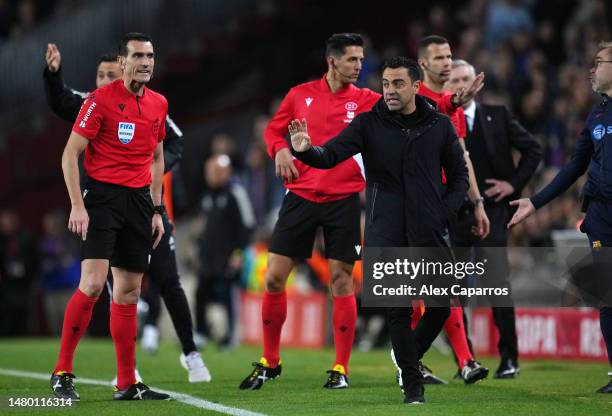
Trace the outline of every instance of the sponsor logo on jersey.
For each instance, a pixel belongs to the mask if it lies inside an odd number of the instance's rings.
[[[79,124],[79,127],[84,128],[86,127],[86,124],[88,120],[96,106],[96,102],[92,102],[86,112]]]
[[[345,104],[345,109],[347,110],[346,114],[346,118],[343,120],[345,123],[349,123],[353,120],[355,116],[355,112],[358,108],[358,104],[354,102],[350,101]]]
[[[345,108],[347,111],[351,111],[353,112],[357,110],[358,106],[358,104],[354,102],[350,101],[352,102],[348,102],[345,104]]]
[[[612,125],[607,126],[607,127],[602,124],[598,124],[593,130],[592,134],[594,139],[596,140],[600,140],[607,134],[612,134]]]
[[[135,123],[120,122],[118,126],[118,137],[119,141],[123,144],[129,144],[132,140],[134,136],[135,132]]]
[[[307,97],[305,100],[305,102],[307,106],[308,107],[309,107],[313,100],[311,97]]]

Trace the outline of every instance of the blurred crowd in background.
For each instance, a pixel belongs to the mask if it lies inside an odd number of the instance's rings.
[[[359,32],[367,38],[366,58],[358,85],[381,91],[380,68],[386,59],[399,54],[415,58],[418,39],[433,33],[449,38],[454,58],[464,59],[486,74],[485,87],[476,99],[484,102],[506,105],[523,125],[544,145],[545,159],[523,195],[528,196],[551,179],[567,159],[591,107],[598,99],[587,80],[597,42],[612,39],[612,4],[603,0],[485,0],[406,2],[383,0],[375,2],[345,2],[260,0],[235,2],[213,26],[172,26],[189,18],[190,7],[199,10],[198,2],[180,1],[174,8],[171,1],[140,2],[141,7],[156,6],[159,15],[155,23],[156,75],[152,87],[168,97],[171,116],[184,133],[185,149],[182,166],[173,173],[173,195],[180,266],[184,276],[200,276],[206,223],[204,201],[214,189],[205,181],[204,164],[213,155],[228,154],[233,168],[227,183],[242,185],[248,194],[255,219],[247,247],[240,247],[240,259],[232,258],[228,286],[256,292],[262,290],[267,240],[284,193],[282,181],[275,177],[274,164],[266,152],[262,131],[290,86],[320,77],[325,71],[324,40],[334,32]],[[59,334],[64,304],[79,280],[79,243],[65,228],[69,205],[58,162],[71,127],[54,116],[45,105],[41,80],[38,100],[33,100],[27,106],[1,109],[0,157],[2,194],[0,198],[0,336]],[[37,37],[38,29],[51,34],[49,26],[95,4],[89,1],[0,0],[0,59],[7,49],[29,42],[30,63],[42,76],[46,43],[56,40]],[[510,245],[551,246],[551,230],[576,228],[582,216],[581,211],[578,185],[512,231]],[[293,278],[295,290],[325,290],[325,260],[316,256]],[[71,85],[70,74],[79,70],[80,58],[66,54],[61,57],[67,84]],[[99,54],[106,52],[113,39],[88,45]],[[88,85],[92,89],[95,75],[92,68]],[[76,81],[74,87],[86,90],[86,85]],[[142,29],[132,26],[124,32]],[[240,291],[229,288],[232,296]]]

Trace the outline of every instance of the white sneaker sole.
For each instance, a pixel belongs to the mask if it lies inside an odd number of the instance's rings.
[[[198,370],[194,371],[190,371],[186,361],[186,356],[182,353],[179,358],[180,363],[183,368],[188,371],[188,380],[190,383],[194,383],[211,382],[211,376],[209,371],[205,365],[199,372]]]

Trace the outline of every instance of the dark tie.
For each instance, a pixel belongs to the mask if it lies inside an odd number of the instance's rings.
[[[473,130],[473,122],[470,126],[469,118],[466,114],[465,116],[465,120],[467,129],[470,134]]]

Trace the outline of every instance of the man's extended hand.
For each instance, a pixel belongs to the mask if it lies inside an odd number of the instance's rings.
[[[456,94],[457,100],[456,105],[461,106],[471,101],[476,95],[484,86],[484,80],[485,76],[483,72],[480,72],[475,78],[470,86],[466,88],[458,90]]]
[[[535,212],[535,208],[533,204],[529,198],[520,198],[522,199],[511,201],[510,204],[512,206],[518,206],[517,210],[507,225],[507,228],[510,228],[515,225],[518,224],[526,218],[531,215]]]
[[[288,183],[292,183],[296,179],[299,177],[299,173],[293,161],[293,156],[288,148],[283,148],[278,150],[275,156],[275,162],[276,176],[281,177],[286,179]]]
[[[53,73],[57,72],[59,70],[61,63],[61,55],[58,48],[56,44],[50,43],[47,46],[46,56],[46,60],[49,71]]]
[[[297,152],[303,152],[308,151],[311,147],[311,141],[307,131],[307,124],[306,119],[301,120],[296,119],[291,122],[289,126],[289,132],[291,136],[291,142],[293,149]]]
[[[152,218],[152,234],[155,238],[153,245],[153,250],[157,247],[165,231],[164,228],[162,217],[159,213],[155,212]]]

